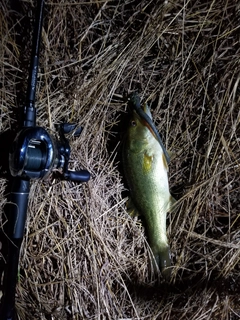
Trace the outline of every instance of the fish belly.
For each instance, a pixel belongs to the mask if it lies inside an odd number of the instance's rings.
[[[144,150],[138,154],[128,154],[125,165],[128,183],[130,190],[132,200],[140,214],[144,217],[150,246],[155,257],[157,263],[161,269],[170,264],[168,243],[166,233],[166,214],[169,209],[170,197],[166,163],[164,161],[164,156],[161,148],[158,143],[157,145]],[[146,158],[148,156],[150,164],[146,164]]]

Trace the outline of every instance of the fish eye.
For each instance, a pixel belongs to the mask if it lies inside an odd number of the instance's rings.
[[[131,122],[131,126],[134,126],[132,127],[136,126],[136,121],[132,120]]]

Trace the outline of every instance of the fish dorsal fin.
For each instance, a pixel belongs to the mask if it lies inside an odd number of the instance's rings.
[[[163,152],[162,155],[163,164],[167,172],[168,172],[168,165],[165,154]]]
[[[177,200],[170,194],[169,199],[168,212],[173,212],[174,211]]]

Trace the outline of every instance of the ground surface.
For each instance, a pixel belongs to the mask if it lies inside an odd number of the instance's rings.
[[[70,167],[75,170],[86,167],[91,173],[91,181],[81,185],[51,177],[47,181],[32,181],[26,229],[20,261],[20,280],[18,285],[16,303],[19,319],[202,319],[240,319],[240,287],[239,283],[240,237],[239,164],[240,158],[239,124],[240,106],[239,70],[240,64],[240,7],[235,0],[223,1],[62,1],[46,1],[37,93],[38,125],[45,127],[55,134],[55,125],[63,121],[76,122],[85,128],[79,138],[69,136],[72,149]],[[173,273],[171,284],[165,284],[154,276],[149,263],[149,250],[145,237],[144,228],[139,220],[131,218],[126,211],[127,188],[121,175],[120,152],[126,118],[125,95],[137,89],[143,101],[148,101],[156,124],[166,146],[173,154],[170,166],[170,184],[172,192],[178,201],[176,210],[168,218],[168,235],[172,253]],[[17,128],[18,111],[24,100],[30,52],[35,2],[25,1],[15,2],[15,8],[6,1],[0,4],[0,31],[1,35],[0,56],[1,87],[0,124],[2,150],[1,157],[0,201],[2,215],[8,187],[6,135]]]

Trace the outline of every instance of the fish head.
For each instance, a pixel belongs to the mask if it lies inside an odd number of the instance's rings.
[[[137,94],[133,94],[130,99],[128,105],[130,110],[132,114],[130,123],[128,131],[128,137],[130,141],[132,141],[131,145],[135,144],[135,148],[138,153],[138,149],[142,146],[145,149],[145,145],[154,144],[155,140],[157,140],[161,147],[165,158],[167,163],[169,164],[170,158],[164,146],[160,136],[153,122],[151,113],[147,103],[143,104],[140,103],[140,99]]]
[[[146,120],[146,119],[140,116],[136,111],[137,110],[132,110],[130,119],[127,132],[127,137],[128,139],[131,143],[131,149],[135,149],[136,152],[140,151],[148,144],[150,139],[155,139],[154,135],[149,124]],[[149,110],[147,106],[144,105],[143,108],[142,108],[144,112],[148,110],[149,111],[149,115],[151,115]]]

